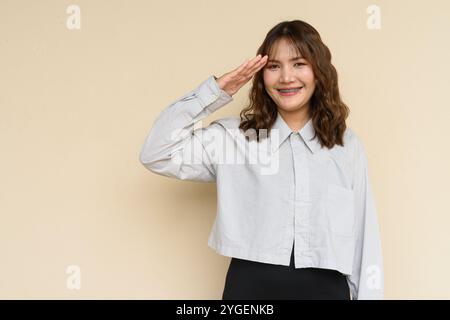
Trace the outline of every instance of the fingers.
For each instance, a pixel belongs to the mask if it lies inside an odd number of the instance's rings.
[[[246,70],[251,70],[259,63],[261,59],[261,55],[259,53],[256,57],[250,60],[246,67]]]
[[[261,54],[258,54],[257,56],[251,59],[248,59],[236,69],[232,71],[229,75],[233,78],[239,83],[244,83],[253,77],[253,75],[265,65],[268,59],[267,55],[261,57]]]
[[[244,63],[239,66],[235,71],[240,72],[244,70],[248,71],[254,69],[252,68],[259,65],[259,63],[265,63],[265,62],[267,59],[267,55],[261,58],[261,54],[258,54],[257,56],[251,59],[247,58],[244,62]]]
[[[251,68],[251,74],[253,74],[255,73],[263,67],[266,63],[268,59],[268,56],[266,55],[263,57],[262,57],[256,61],[255,62],[254,64]]]
[[[256,57],[246,63],[246,64],[242,70],[242,75],[246,77],[250,77],[254,75],[257,71],[263,67],[267,61],[268,57],[266,54],[263,58],[259,53]]]

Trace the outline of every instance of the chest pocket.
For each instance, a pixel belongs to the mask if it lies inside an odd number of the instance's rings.
[[[338,185],[328,184],[326,190],[325,205],[325,209],[328,220],[329,228],[333,233],[342,236],[352,236],[354,232],[354,222],[355,220],[353,191]]]

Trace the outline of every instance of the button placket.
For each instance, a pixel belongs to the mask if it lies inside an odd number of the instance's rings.
[[[302,257],[309,258],[309,253],[310,241],[308,207],[309,203],[309,175],[307,159],[307,151],[306,147],[301,139],[300,135],[297,133],[291,135],[290,139],[293,156],[295,191],[294,230],[295,252]]]

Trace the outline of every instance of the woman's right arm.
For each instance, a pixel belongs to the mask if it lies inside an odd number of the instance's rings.
[[[146,168],[155,173],[184,180],[207,182],[215,181],[216,175],[216,168],[203,143],[202,137],[214,135],[214,130],[222,130],[220,124],[212,123],[206,128],[194,129],[195,123],[201,120],[228,103],[232,100],[232,96],[260,70],[267,63],[267,56],[258,55],[254,58],[248,59],[237,68],[219,77],[210,76],[195,89],[175,101],[165,108],[157,118],[148,134],[140,154],[140,161]]]
[[[214,130],[213,125],[204,128],[194,129],[195,123],[201,120],[228,103],[233,99],[229,94],[221,89],[216,81],[214,76],[210,76],[195,89],[189,92],[166,107],[156,119],[145,141],[140,154],[140,162],[148,169],[154,173],[183,180],[207,182],[215,181],[215,168],[204,147],[200,137],[208,130]],[[204,130],[200,136],[200,130]]]

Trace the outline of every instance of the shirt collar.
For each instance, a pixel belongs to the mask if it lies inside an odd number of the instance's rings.
[[[277,151],[280,147],[283,142],[292,134],[296,134],[297,132],[292,131],[282,117],[278,111],[276,120],[271,129],[277,129],[272,136],[272,130],[270,134],[271,140],[271,149],[273,153]],[[311,117],[304,126],[298,132],[312,153],[315,153],[321,146],[316,136],[314,139],[315,131],[312,121]],[[278,132],[278,137],[276,136],[276,132]]]

